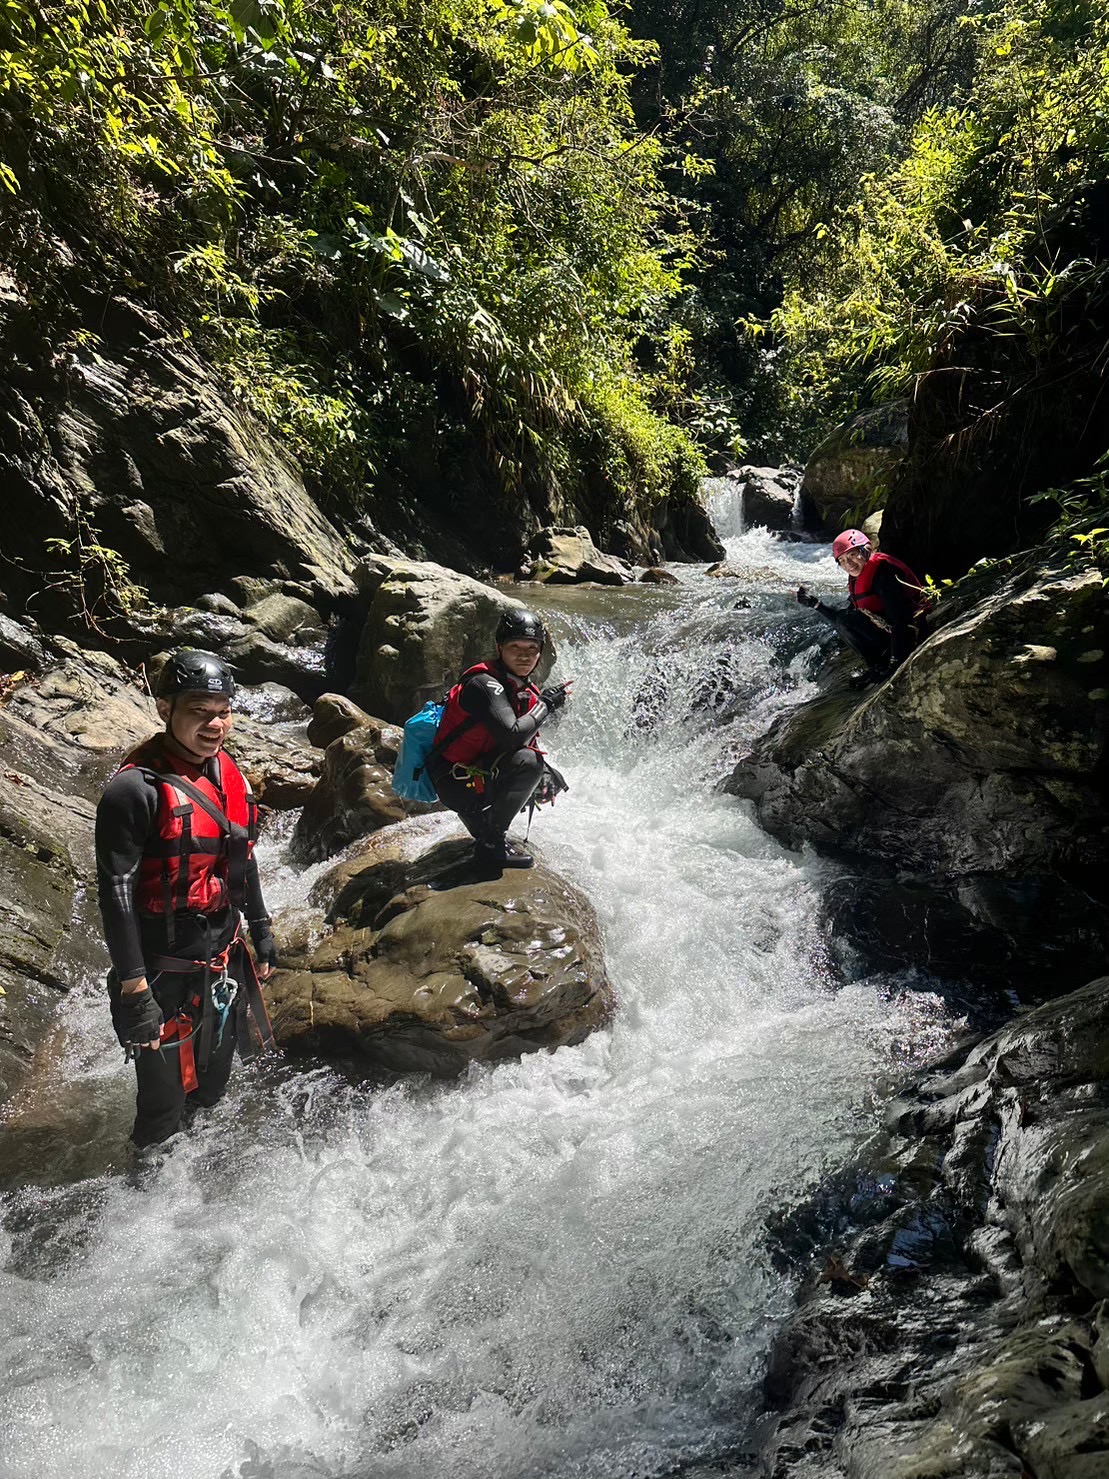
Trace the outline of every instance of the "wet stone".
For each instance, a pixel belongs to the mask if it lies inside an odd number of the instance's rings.
[[[609,1019],[613,1003],[595,916],[585,897],[541,864],[530,870],[508,870],[500,880],[475,881],[468,842],[444,842],[414,863],[407,863],[375,837],[361,860],[347,861],[314,896],[318,905],[330,902],[328,931],[297,956],[289,950],[269,992],[277,1041],[292,1052],[352,1061],[375,1070],[454,1076],[473,1064],[578,1042]]]

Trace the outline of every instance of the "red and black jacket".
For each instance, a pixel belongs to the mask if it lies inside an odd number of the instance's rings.
[[[893,556],[883,552],[874,552],[857,576],[848,578],[849,604],[856,609],[885,615],[883,599],[873,588],[875,578],[884,563],[893,569],[899,582],[915,600],[914,617],[923,614],[931,609],[932,603],[925,593],[922,583],[913,571],[905,563]]]
[[[506,751],[505,740],[479,717],[463,708],[463,691],[467,683],[477,676],[486,675],[503,687],[505,696],[518,718],[533,712],[543,702],[539,689],[529,680],[514,680],[498,663],[482,662],[467,669],[450,691],[437,732],[437,738],[433,753],[439,764],[482,768]],[[538,748],[539,734],[536,728],[527,739],[517,743],[516,748]]]
[[[216,757],[220,777],[217,785],[194,766],[173,757],[156,738],[139,747],[124,762],[119,772],[136,768],[157,785],[158,801],[154,828],[144,849],[134,888],[134,905],[142,915],[166,915],[168,925],[175,913],[215,914],[230,906],[239,911],[245,907],[246,876],[258,833],[258,811],[250,785],[231,757],[221,750]]]

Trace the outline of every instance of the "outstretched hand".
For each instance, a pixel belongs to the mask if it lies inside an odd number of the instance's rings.
[[[818,597],[814,595],[803,585],[798,587],[796,595],[797,602],[803,606],[810,608],[815,608],[819,603]]]
[[[573,680],[569,679],[560,684],[550,686],[541,691],[541,698],[550,711],[557,711],[568,701],[572,695]]]

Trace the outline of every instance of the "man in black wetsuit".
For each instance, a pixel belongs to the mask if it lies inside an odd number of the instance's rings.
[[[923,618],[929,606],[922,584],[905,562],[883,552],[875,552],[865,532],[849,528],[833,540],[833,555],[848,577],[848,606],[842,609],[824,603],[802,586],[797,591],[798,602],[815,610],[835,628],[840,638],[860,656],[868,667],[851,679],[852,687],[864,687],[884,680],[901,664],[921,639]]]
[[[136,1063],[137,1113],[132,1138],[140,1146],[162,1141],[180,1129],[186,1107],[214,1105],[226,1090],[235,1046],[249,1053],[248,1006],[264,1046],[272,1039],[254,968],[241,934],[241,910],[246,911],[262,980],[273,972],[276,951],[253,852],[258,813],[248,782],[222,747],[232,724],[233,677],[226,665],[214,654],[183,648],[169,657],[157,683],[157,708],[166,728],[132,753],[106,787],[96,813],[96,849],[99,901],[112,968],[108,983],[113,1023],[121,1044]]]
[[[429,763],[429,774],[442,803],[457,814],[475,840],[475,866],[480,876],[498,878],[504,868],[531,868],[535,859],[505,835],[513,819],[529,802],[551,800],[566,784],[538,749],[539,726],[569,700],[571,683],[555,685],[540,691],[531,681],[547,639],[544,625],[534,613],[522,609],[505,614],[495,632],[496,658],[467,669],[450,693]]]

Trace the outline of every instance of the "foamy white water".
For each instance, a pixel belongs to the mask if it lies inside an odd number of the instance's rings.
[[[821,864],[783,851],[757,828],[745,806],[712,790],[744,745],[806,691],[818,628],[787,596],[800,579],[832,590],[840,581],[825,549],[780,543],[756,532],[729,541],[729,562],[754,573],[741,583],[685,574],[682,587],[627,597],[550,596],[562,671],[576,677],[576,695],[550,744],[572,787],[532,830],[544,858],[579,884],[596,904],[620,1005],[613,1027],[577,1047],[472,1072],[463,1083],[364,1090],[325,1070],[302,1073],[275,1064],[238,1069],[227,1102],[138,1176],[103,1165],[128,1133],[131,1088],[93,984],[66,1005],[67,1042],[47,1098],[78,1134],[95,1136],[82,1180],[7,1193],[0,1236],[0,1471],[14,1479],[86,1475],[126,1479],[355,1479],[642,1479],[729,1451],[757,1406],[761,1356],[793,1292],[768,1257],[765,1218],[798,1201],[871,1133],[875,1104],[907,1061],[942,1042],[947,1020],[934,997],[897,992],[888,977],[841,984],[831,978],[814,924]],[[270,848],[271,901],[295,904],[306,882]],[[449,816],[405,824],[413,851],[454,830]]]

